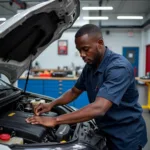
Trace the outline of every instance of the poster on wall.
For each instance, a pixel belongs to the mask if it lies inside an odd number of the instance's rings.
[[[67,55],[68,53],[68,41],[66,40],[58,40],[58,55]]]

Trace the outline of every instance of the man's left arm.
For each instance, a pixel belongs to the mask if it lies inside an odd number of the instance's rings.
[[[112,102],[111,102],[106,99],[101,97],[97,97],[95,101],[95,102],[92,103],[84,107],[79,110],[76,111],[69,114],[67,114],[56,117],[56,122],[57,126],[59,124],[69,124],[81,122],[87,121],[99,116],[104,116],[104,115],[112,105]]]

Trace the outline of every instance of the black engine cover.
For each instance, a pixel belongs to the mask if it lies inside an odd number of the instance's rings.
[[[32,114],[23,112],[17,111],[11,111],[13,112],[9,112],[2,116],[0,116],[0,127],[4,128],[2,132],[9,133],[11,134],[13,130],[17,137],[21,137],[28,141],[33,142],[42,142],[42,141],[47,134],[48,132],[48,128],[38,125],[34,125],[26,123],[25,119],[32,116],[30,115]]]

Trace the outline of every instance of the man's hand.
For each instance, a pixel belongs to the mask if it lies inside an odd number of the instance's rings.
[[[54,118],[50,117],[46,117],[34,116],[29,118],[28,119],[27,117],[26,122],[32,124],[37,124],[42,125],[48,127],[55,127],[56,125],[56,118],[52,117]]]
[[[50,104],[44,103],[39,104],[34,106],[34,111],[35,115],[39,116],[40,114],[50,111],[52,108]]]

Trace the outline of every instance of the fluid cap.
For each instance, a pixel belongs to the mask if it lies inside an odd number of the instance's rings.
[[[7,141],[9,141],[11,136],[8,134],[0,134],[0,140]]]

